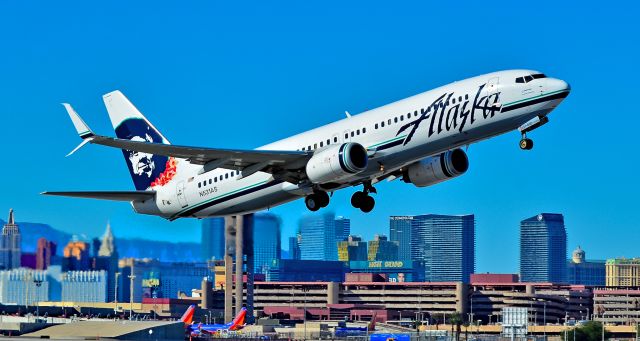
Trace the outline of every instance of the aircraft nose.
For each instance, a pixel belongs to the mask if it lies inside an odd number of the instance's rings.
[[[547,86],[550,91],[569,91],[572,89],[571,88],[570,84],[565,81],[560,79],[550,78],[548,79],[547,80]]]

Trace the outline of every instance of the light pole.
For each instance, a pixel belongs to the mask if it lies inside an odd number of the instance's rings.
[[[546,323],[547,325],[546,318],[546,301],[544,301],[543,310],[543,332],[544,338],[546,341]]]
[[[133,285],[134,279],[137,277],[134,275],[128,275],[128,277],[130,280],[130,312],[129,319],[132,320],[133,302],[133,297],[134,289]]]
[[[303,307],[304,313],[303,319],[304,327],[304,338],[306,341],[307,337],[307,328],[306,321],[307,313],[306,309],[307,293],[309,289],[308,288],[303,286],[302,289],[302,290],[304,294],[304,303]]]
[[[121,274],[120,272],[116,272],[115,275],[115,299],[114,312],[117,316],[118,308],[118,279]]]
[[[43,280],[39,279],[34,279],[33,282],[34,282],[36,287],[35,292],[36,297],[39,296],[38,294],[40,290],[36,289],[41,287]],[[39,299],[36,306],[37,313],[37,317],[39,320]]]

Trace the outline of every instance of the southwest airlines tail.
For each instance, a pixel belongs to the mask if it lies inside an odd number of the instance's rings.
[[[133,141],[164,144],[171,144],[120,91],[117,90],[104,95],[103,99],[116,134],[117,138]],[[140,152],[124,150],[122,151],[136,189],[140,191],[146,190],[155,185],[163,185],[164,179],[171,178],[175,172],[175,162],[172,158]]]
[[[229,325],[228,329],[231,330],[236,330],[241,329],[245,324],[247,310],[244,306],[234,319]]]
[[[195,305],[190,305],[189,307],[182,316],[180,320],[181,321],[183,322],[187,325],[189,325],[193,323],[193,318],[195,310]]]

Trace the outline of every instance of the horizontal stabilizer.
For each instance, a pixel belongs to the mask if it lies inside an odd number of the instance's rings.
[[[68,191],[66,192],[46,192],[40,193],[44,195],[61,196],[83,198],[118,201],[145,201],[154,198],[156,191]]]

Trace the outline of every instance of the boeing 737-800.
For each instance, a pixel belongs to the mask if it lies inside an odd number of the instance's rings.
[[[221,149],[172,145],[137,109],[121,92],[115,91],[102,96],[116,134],[115,138],[94,134],[69,104],[63,104],[83,141],[71,154],[87,143],[98,144],[121,149],[137,191],[47,192],[43,194],[125,201],[130,202],[137,213],[155,215],[171,220],[183,217],[206,217],[244,214],[273,207],[304,197],[308,210],[315,211],[328,205],[331,192],[348,187],[363,186],[351,197],[351,204],[364,212],[371,212],[375,203],[371,193],[376,193],[375,185],[381,181],[399,179],[419,187],[429,186],[465,174],[469,165],[467,156],[461,147],[517,129],[521,132],[520,149],[532,149],[533,143],[525,134],[549,121],[547,117],[571,91],[566,81],[547,77],[542,72],[527,70],[507,70],[462,80],[368,111],[341,120],[252,150]]]

